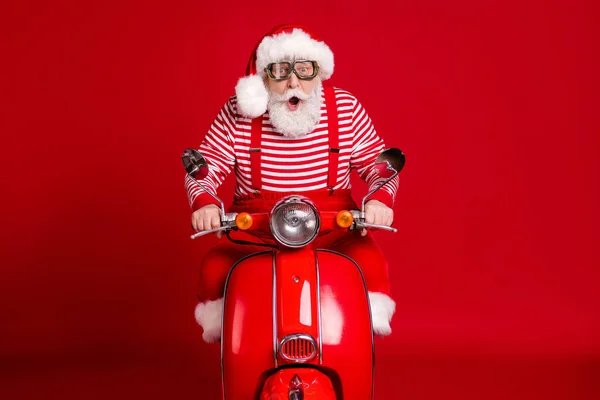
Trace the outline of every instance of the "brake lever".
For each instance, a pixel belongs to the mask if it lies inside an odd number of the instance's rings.
[[[227,223],[227,224],[220,227],[202,231],[194,234],[190,236],[191,239],[195,239],[202,236],[209,234],[227,230],[232,229],[235,224]]]
[[[392,233],[397,233],[397,228],[394,228],[390,226],[383,225],[371,224],[365,222],[361,223],[361,224],[363,228],[372,228],[384,230],[394,232]]]
[[[372,224],[360,221],[355,221],[355,230],[361,230],[365,228],[371,228],[384,230],[389,231],[395,233],[397,233],[397,228],[392,228],[394,227],[384,225]]]

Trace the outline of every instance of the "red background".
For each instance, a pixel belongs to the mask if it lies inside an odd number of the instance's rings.
[[[598,9],[596,1],[428,1],[414,2],[343,2],[275,3],[172,1],[18,3],[0,6],[1,102],[3,222],[0,286],[0,399],[162,397],[214,399],[220,390],[218,348],[203,344],[193,318],[198,259],[211,241],[189,241],[189,211],[183,188],[182,149],[197,145],[244,70],[253,45],[274,25],[289,22],[306,24],[330,45],[336,56],[336,72],[330,82],[357,95],[389,146],[401,147],[408,157],[395,210],[399,234],[377,233],[390,262],[394,296],[398,304],[391,337],[377,342],[377,398],[403,399],[452,398],[593,399],[600,395],[599,237],[598,92]],[[231,195],[232,181],[222,191],[226,198]]]

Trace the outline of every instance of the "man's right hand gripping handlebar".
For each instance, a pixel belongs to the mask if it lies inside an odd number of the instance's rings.
[[[221,211],[219,207],[213,204],[209,204],[199,209],[192,213],[191,222],[192,227],[197,233],[191,236],[192,239],[211,233],[217,233],[217,237],[221,237],[224,231],[235,226],[235,220],[231,221],[221,221]]]

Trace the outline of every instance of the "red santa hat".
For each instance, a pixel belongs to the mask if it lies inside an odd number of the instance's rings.
[[[264,36],[251,55],[246,71],[246,75],[239,80],[236,86],[237,109],[240,114],[250,118],[255,118],[262,115],[267,109],[269,98],[269,93],[264,81],[266,74],[264,70],[268,64],[279,61],[301,59],[316,61],[319,66],[319,77],[323,80],[327,80],[334,72],[334,59],[332,51],[326,44],[301,25],[279,25]]]

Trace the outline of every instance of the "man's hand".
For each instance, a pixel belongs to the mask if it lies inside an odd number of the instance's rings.
[[[220,209],[217,205],[209,204],[199,209],[192,213],[191,221],[193,229],[198,232],[211,229],[221,227],[220,213]],[[222,233],[223,232],[219,232],[218,237],[221,237]]]
[[[365,205],[365,219],[367,223],[374,224],[389,226],[393,223],[393,210],[381,202],[377,200],[369,200]],[[367,234],[367,230],[363,229],[360,235],[364,236]]]

